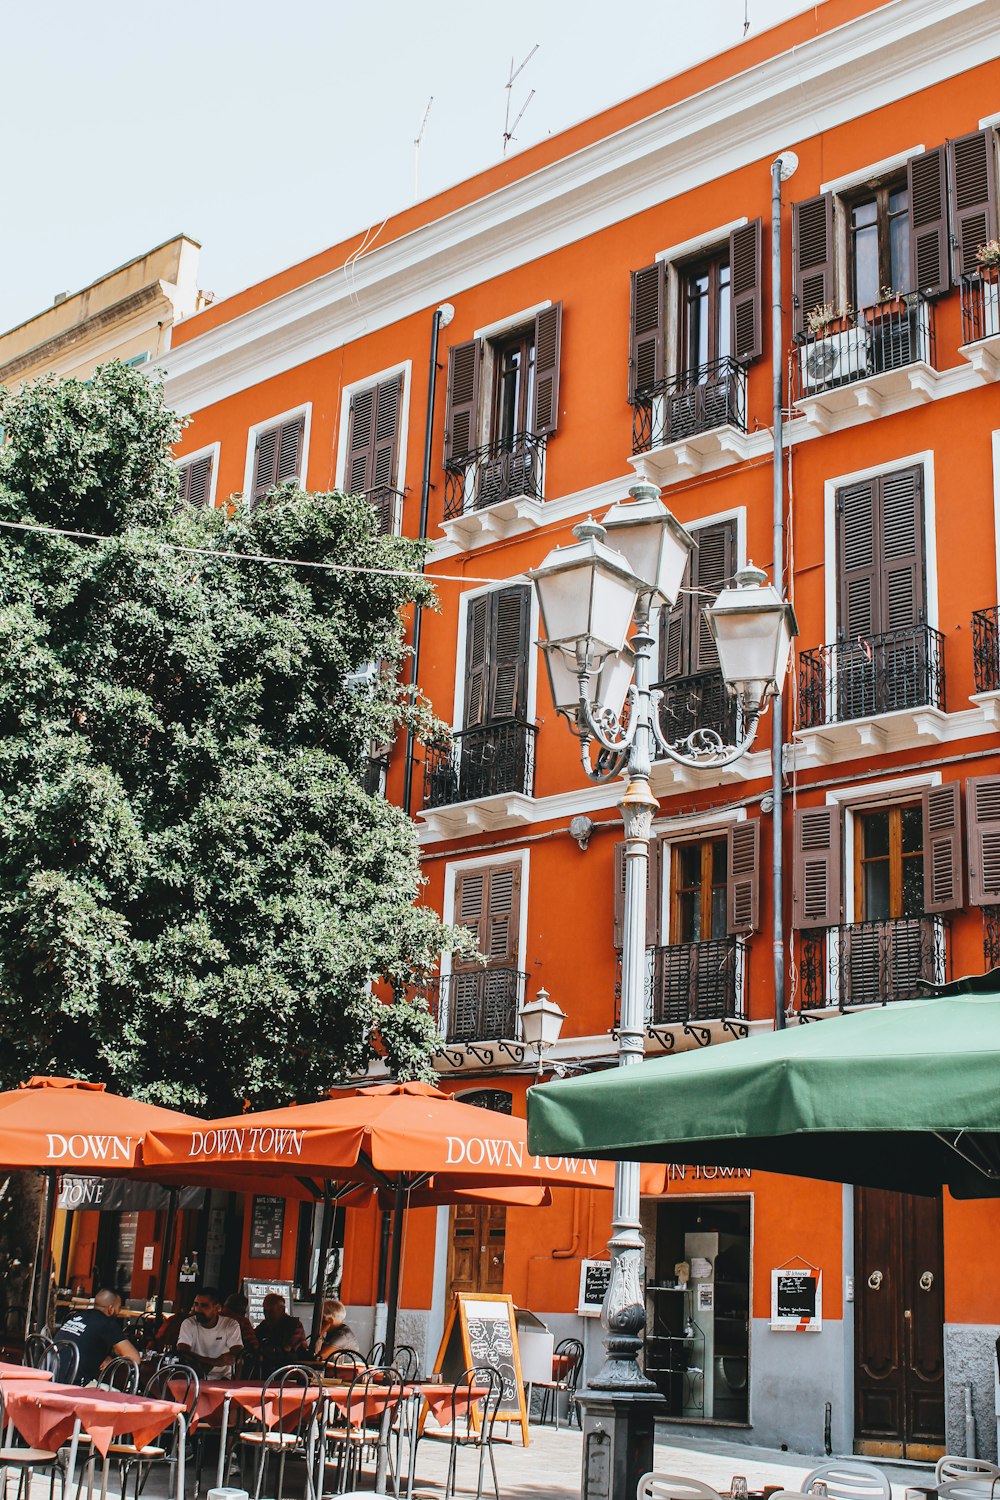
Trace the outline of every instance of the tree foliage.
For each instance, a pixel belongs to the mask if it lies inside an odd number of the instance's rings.
[[[159,1103],[217,1112],[312,1096],[367,1061],[382,1007],[370,987],[382,975],[398,988],[459,938],[418,902],[421,884],[414,833],[407,817],[360,784],[369,748],[421,713],[400,694],[396,673],[405,653],[399,610],[409,601],[434,602],[423,579],[235,561],[234,553],[412,571],[421,564],[421,543],[378,535],[372,509],[358,498],[286,490],[231,515],[180,508],[169,448],[180,430],[155,385],[121,365],[108,365],[89,382],[49,381],[0,399],[8,442],[0,455],[0,519],[99,534],[99,542],[0,528],[0,1029],[4,1042],[0,1068],[8,1085],[35,1071],[85,1074]],[[436,1034],[425,1009],[403,1003],[383,1028],[388,1059],[406,1076],[425,1075]],[[366,663],[382,661],[388,670],[359,680]]]

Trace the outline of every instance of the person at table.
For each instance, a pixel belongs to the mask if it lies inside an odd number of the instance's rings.
[[[259,1342],[253,1324],[247,1315],[248,1311],[248,1299],[240,1293],[232,1293],[226,1299],[223,1305],[223,1313],[227,1316],[233,1318],[239,1325],[243,1341],[244,1349],[256,1353],[259,1348]]]
[[[154,1349],[158,1352],[171,1351],[175,1350],[181,1327],[190,1315],[192,1300],[186,1288],[178,1301],[176,1308],[164,1320],[158,1329],[154,1341]]]
[[[96,1295],[93,1307],[72,1312],[59,1329],[59,1339],[76,1345],[80,1358],[75,1382],[85,1386],[96,1380],[104,1363],[112,1356],[126,1357],[139,1365],[140,1354],[127,1337],[120,1316],[121,1300],[115,1292],[109,1289],[102,1289]]]
[[[276,1293],[270,1293],[263,1298],[263,1320],[256,1328],[255,1333],[260,1345],[263,1373],[265,1377],[274,1370],[303,1356],[306,1351],[306,1338],[303,1326],[299,1319],[287,1313],[284,1297]]]
[[[203,1287],[196,1293],[192,1306],[192,1313],[181,1326],[176,1345],[177,1353],[182,1362],[194,1369],[199,1376],[211,1378],[228,1378],[232,1376],[235,1359],[242,1353],[243,1343],[239,1325],[235,1319],[223,1313],[218,1291],[211,1287]]]
[[[311,1350],[312,1357],[318,1360],[328,1360],[336,1351],[343,1350],[360,1354],[361,1350],[355,1335],[347,1323],[347,1312],[342,1302],[335,1298],[325,1300],[322,1307],[320,1329],[312,1343]]]

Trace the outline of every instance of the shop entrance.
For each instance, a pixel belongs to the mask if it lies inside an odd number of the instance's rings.
[[[941,1199],[863,1188],[855,1189],[855,1451],[867,1455],[932,1460],[944,1452],[944,1279]]]
[[[450,1222],[448,1275],[450,1295],[455,1292],[483,1293],[503,1291],[506,1209],[497,1205],[461,1204],[451,1210]]]
[[[647,1285],[648,1311],[645,1368],[666,1399],[668,1415],[680,1418],[746,1423],[749,1413],[750,1199],[712,1199],[700,1198],[659,1202],[657,1206],[655,1260],[655,1274]]]

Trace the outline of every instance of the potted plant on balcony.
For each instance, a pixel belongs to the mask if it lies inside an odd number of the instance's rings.
[[[824,302],[814,307],[806,313],[806,332],[809,339],[824,338],[840,332],[849,331],[855,324],[855,316],[853,308],[848,304],[839,309],[831,302]]]
[[[866,310],[867,317],[875,321],[886,320],[891,318],[902,319],[906,311],[907,305],[907,299],[903,294],[890,287],[881,287],[877,300]]]

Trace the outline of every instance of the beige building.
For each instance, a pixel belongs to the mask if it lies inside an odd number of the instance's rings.
[[[103,276],[78,292],[57,294],[51,306],[0,336],[0,384],[16,389],[30,379],[48,373],[86,378],[100,365],[115,359],[138,365],[152,361],[169,349],[172,326],[205,306],[206,298],[197,285],[200,244],[186,235],[178,235]]]

